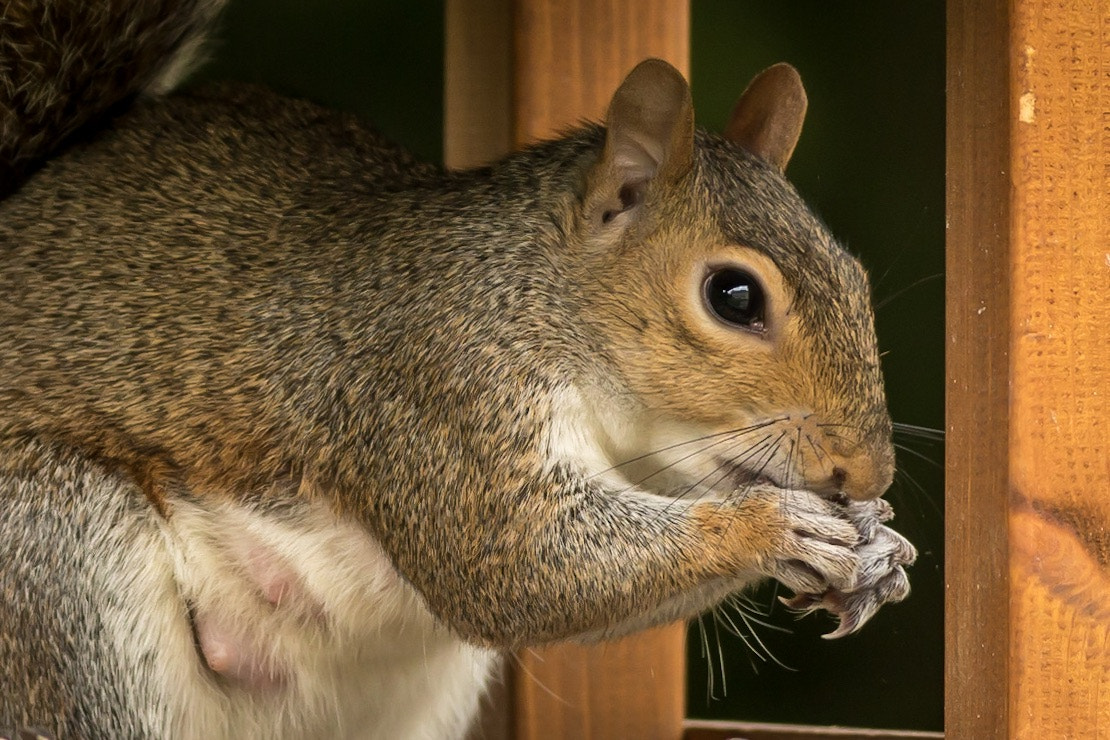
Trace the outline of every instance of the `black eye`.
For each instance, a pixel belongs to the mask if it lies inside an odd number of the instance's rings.
[[[745,328],[760,331],[764,330],[766,300],[762,286],[754,276],[743,270],[735,268],[723,268],[711,273],[705,284],[706,300],[712,311],[723,321]]]

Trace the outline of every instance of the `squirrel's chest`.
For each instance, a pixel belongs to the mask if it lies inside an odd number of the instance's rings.
[[[262,513],[235,503],[208,505],[178,504],[164,534],[180,596],[188,606],[194,642],[166,657],[167,698],[180,705],[169,713],[175,737],[461,737],[482,693],[496,654],[465,644],[435,622],[418,595],[395,571],[377,543],[363,530],[310,505],[300,505],[294,513]],[[180,691],[182,676],[187,676],[186,691]]]

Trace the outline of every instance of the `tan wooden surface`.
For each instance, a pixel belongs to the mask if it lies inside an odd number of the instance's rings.
[[[946,731],[952,738],[1110,738],[1110,295],[1110,3],[1063,0],[984,0],[949,4],[949,314],[948,561]]]
[[[1008,557],[1009,461],[1010,201],[1008,0],[948,2],[947,79],[947,231],[946,466],[946,646],[945,727],[948,737],[984,740],[1007,737],[1009,585]]]
[[[488,164],[512,150],[512,0],[447,0],[445,5],[444,161],[448,167],[461,168]]]
[[[516,0],[514,7],[513,139],[517,146],[548,137],[584,119],[603,120],[610,97],[628,71],[646,56],[662,57],[688,75],[689,7],[685,0]],[[677,625],[613,644],[591,647],[563,646],[521,654],[515,682],[515,727],[517,740],[610,738],[673,739],[680,737],[685,693],[684,625]]]
[[[667,60],[689,77],[689,2],[683,0],[516,0],[514,7],[514,141],[519,145],[545,138],[583,119],[601,120],[611,96],[630,68],[650,55]]]
[[[1010,41],[1013,198],[1012,204],[1011,357],[1012,376],[1010,477],[1012,487],[1010,728],[1016,738],[1110,738],[1110,3],[1066,0],[1016,0]]]
[[[585,119],[602,120],[611,95],[632,66],[650,55],[664,58],[688,75],[689,8],[687,0],[448,0],[446,10],[445,158],[447,166],[458,167],[484,163],[517,146],[550,136]],[[685,689],[685,625],[678,624],[621,641],[592,647],[568,646],[520,652],[508,674],[513,736],[521,740],[627,738],[675,740],[681,736]],[[487,713],[482,737],[502,737],[505,731],[503,712]]]
[[[686,676],[685,665],[685,624],[675,624],[618,641],[593,646],[565,645],[534,652],[526,651],[520,655],[521,663],[516,673],[514,717],[516,740],[581,739],[605,740],[619,738],[678,740],[682,735]]]
[[[943,740],[943,733],[937,732],[882,730],[864,728],[820,727],[778,724],[701,721],[692,720],[687,722],[683,740],[869,740],[873,739],[894,740]]]

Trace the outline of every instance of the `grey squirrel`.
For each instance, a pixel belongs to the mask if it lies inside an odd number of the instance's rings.
[[[466,732],[497,651],[567,639],[600,640],[697,613],[752,582],[774,577],[796,593],[790,605],[838,615],[837,636],[858,629],[882,604],[905,598],[913,547],[885,525],[893,452],[865,275],[782,177],[800,132],[806,99],[796,72],[782,64],[760,74],[742,95],[723,137],[695,129],[688,85],[671,66],[653,59],[638,65],[615,92],[605,120],[520,152],[489,168],[450,173],[416,161],[353,118],[256,88],[222,85],[128,105],[136,93],[166,93],[182,74],[220,2],[67,4],[11,0],[0,22],[0,173],[9,196],[0,203],[0,580],[5,618],[0,624],[0,725],[36,726],[61,737],[452,737]]]

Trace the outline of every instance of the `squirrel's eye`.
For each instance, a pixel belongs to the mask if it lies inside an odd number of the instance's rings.
[[[766,302],[763,289],[759,281],[751,274],[743,270],[735,268],[722,268],[711,273],[705,284],[705,292],[707,303],[715,315],[725,322],[755,331],[763,331],[765,324],[765,310]]]

